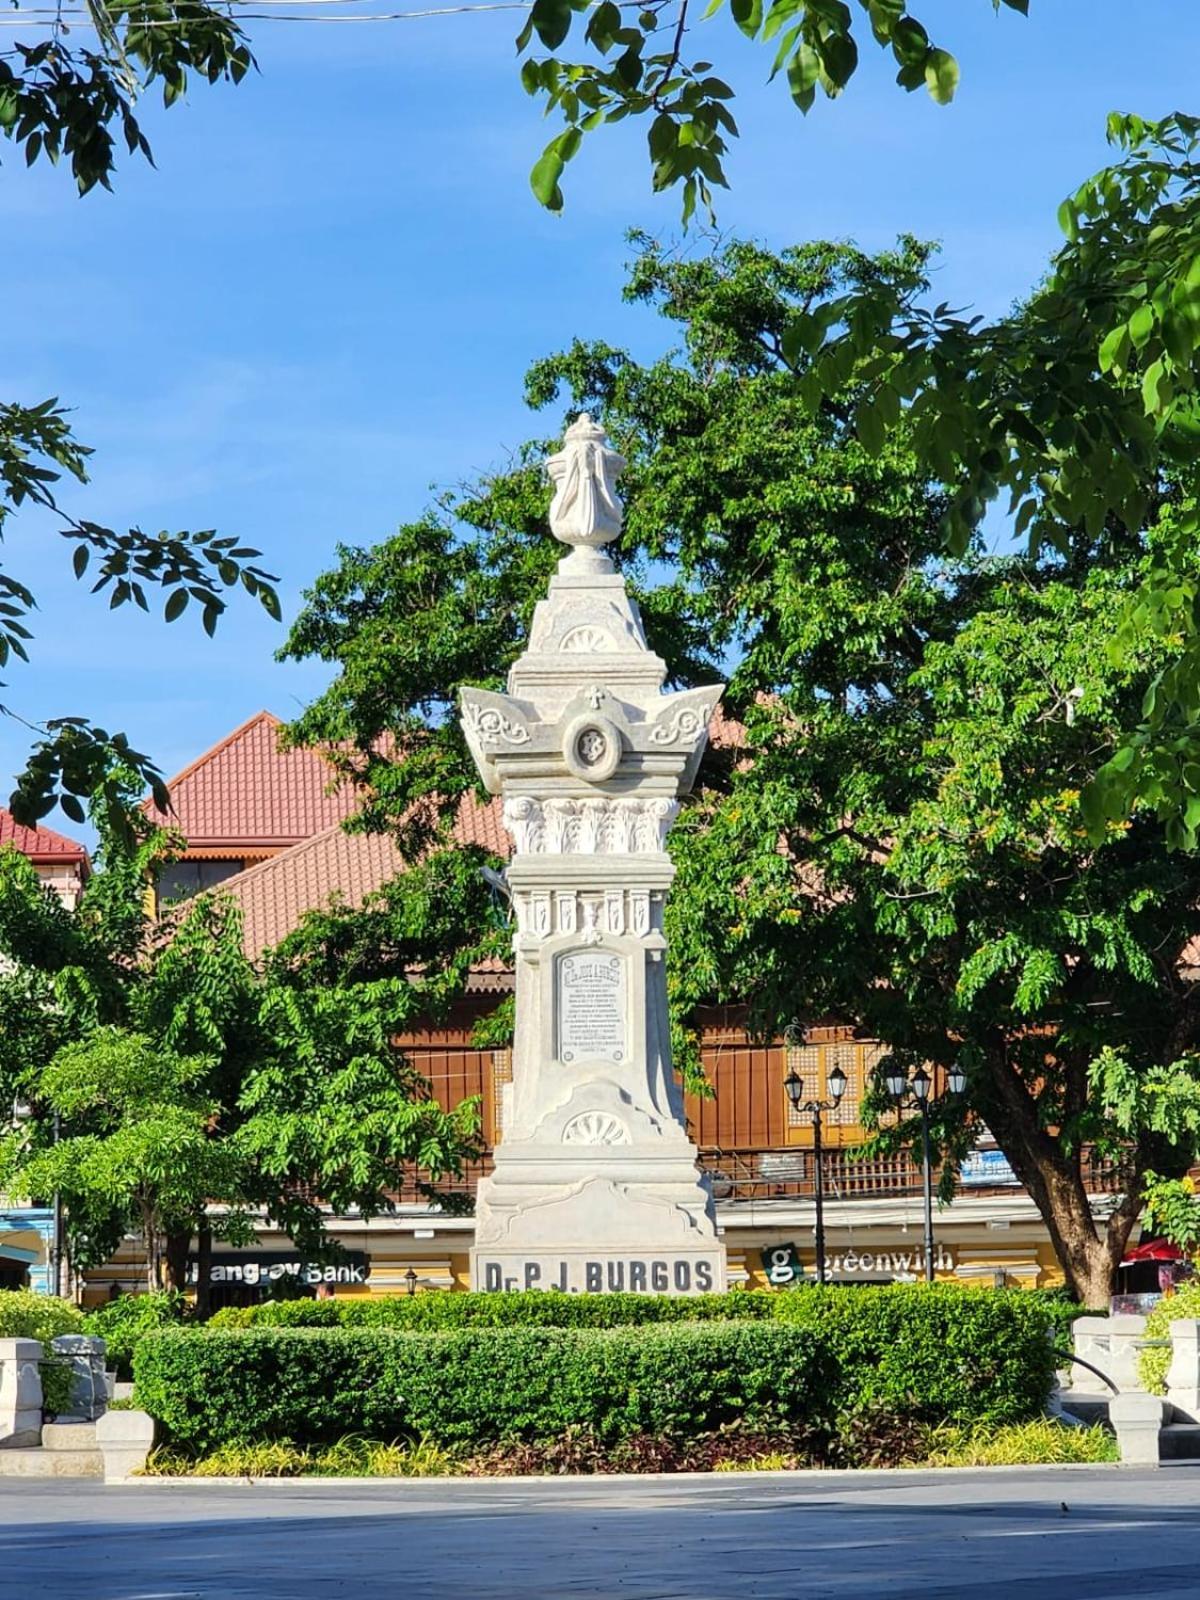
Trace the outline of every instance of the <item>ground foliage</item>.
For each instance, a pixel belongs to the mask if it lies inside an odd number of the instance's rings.
[[[900,407],[865,441],[859,413],[873,382],[871,349],[860,349],[814,407],[808,381],[822,360],[791,347],[796,321],[835,322],[848,299],[921,294],[928,252],[912,240],[873,258],[847,247],[813,243],[776,254],[735,241],[698,257],[674,255],[640,238],[626,293],[665,316],[680,348],[646,364],[610,344],[578,342],[529,370],[530,401],[599,410],[628,463],[626,532],[616,555],[674,684],[729,679],[725,705],[739,724],[707,753],[698,791],[671,835],[678,876],[669,911],[676,1043],[681,1065],[695,1067],[687,1025],[701,1003],[746,1003],[752,1028],[771,1036],[795,1015],[844,1017],[907,1063],[963,1061],[969,1078],[964,1105],[935,1104],[934,1136],[954,1167],[984,1120],[1039,1206],[1072,1289],[1102,1304],[1140,1202],[1145,1171],[1174,1177],[1190,1162],[1198,1123],[1194,981],[1185,953],[1200,928],[1192,869],[1145,808],[1095,833],[1087,797],[1157,677],[1178,658],[1179,640],[1145,636],[1120,655],[1106,648],[1191,504],[1183,478],[1160,473],[1133,526],[1110,518],[1064,521],[1027,553],[991,554],[974,534],[958,556],[946,553],[947,492],[919,461],[919,417]],[[459,683],[502,684],[557,551],[545,534],[544,441],[528,445],[506,470],[463,488],[374,549],[346,548],[310,591],[283,654],[333,664],[338,676],[289,731],[295,743],[339,742],[341,762],[373,795],[360,825],[394,827],[408,851],[434,840],[474,776],[452,710]],[[1124,1193],[1107,1219],[1095,1220],[1087,1197],[1099,1161]],[[879,1138],[892,1147],[914,1134],[912,1123]],[[479,938],[479,915],[461,926],[464,946]]]
[[[220,1446],[198,1458],[166,1445],[153,1452],[144,1469],[147,1476],[232,1477],[399,1477],[573,1475],[682,1472],[790,1471],[831,1466],[854,1467],[1022,1465],[1111,1462],[1119,1458],[1114,1436],[1101,1427],[1070,1427],[1049,1419],[992,1427],[928,1427],[910,1416],[859,1417],[832,1441],[803,1427],[764,1435],[736,1425],[689,1439],[635,1435],[606,1446],[589,1430],[571,1429],[552,1442],[511,1441],[472,1451],[449,1450],[426,1441],[413,1445],[385,1443],[349,1436],[323,1448],[304,1448],[288,1443]]]

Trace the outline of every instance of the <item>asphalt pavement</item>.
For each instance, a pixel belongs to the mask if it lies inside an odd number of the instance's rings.
[[[1150,1469],[1096,1468],[980,1472],[783,1476],[723,1474],[702,1478],[204,1484],[198,1481],[111,1486],[89,1481],[0,1480],[0,1597],[6,1600],[396,1600],[816,1600],[953,1600],[1119,1600],[1200,1595],[1200,1465]]]

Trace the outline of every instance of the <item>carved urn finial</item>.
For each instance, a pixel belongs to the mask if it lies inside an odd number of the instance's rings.
[[[566,430],[563,449],[547,459],[546,468],[556,488],[549,514],[551,530],[558,539],[573,547],[583,546],[594,549],[615,540],[621,533],[623,510],[615,485],[627,462],[608,446],[605,431],[585,412]]]

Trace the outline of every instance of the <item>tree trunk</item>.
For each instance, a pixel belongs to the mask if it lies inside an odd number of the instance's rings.
[[[161,1261],[160,1240],[153,1208],[149,1203],[143,1200],[140,1205],[142,1225],[142,1233],[146,1254],[146,1268],[147,1290],[152,1293],[161,1288]]]
[[[1026,1084],[1006,1061],[993,1058],[989,1084],[997,1093],[997,1101],[986,1108],[986,1120],[1003,1153],[1033,1199],[1046,1226],[1069,1290],[1087,1307],[1107,1313],[1117,1268],[1140,1209],[1140,1180],[1136,1173],[1130,1174],[1126,1191],[1105,1218],[1096,1218],[1084,1180],[1078,1152],[1065,1150],[1060,1140],[1040,1125],[1037,1106]]]
[[[191,1239],[190,1232],[168,1234],[163,1255],[163,1287],[169,1290],[182,1291],[185,1285],[187,1261]]]
[[[197,1253],[197,1275],[195,1309],[197,1318],[201,1321],[206,1321],[211,1313],[211,1284],[212,1230],[206,1221],[200,1225],[197,1235],[198,1246]]]

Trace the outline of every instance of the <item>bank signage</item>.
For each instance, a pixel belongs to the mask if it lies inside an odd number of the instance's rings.
[[[214,1253],[209,1262],[209,1285],[239,1284],[252,1287],[274,1283],[288,1278],[310,1287],[326,1284],[332,1286],[365,1286],[370,1276],[370,1260],[364,1253],[347,1251],[336,1263],[309,1263],[289,1252]],[[193,1285],[197,1283],[199,1274],[198,1258],[194,1255],[188,1259],[187,1282]]]
[[[694,1294],[721,1291],[725,1286],[721,1257],[718,1251],[667,1253],[623,1253],[590,1250],[534,1256],[478,1251],[474,1259],[474,1288],[487,1292],[555,1290],[570,1293],[626,1292],[664,1294]]]

